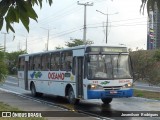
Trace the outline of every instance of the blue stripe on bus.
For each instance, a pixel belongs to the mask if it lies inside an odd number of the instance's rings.
[[[133,95],[133,89],[130,89],[126,90],[116,90],[117,93],[110,93],[110,91],[98,90],[89,90],[87,91],[88,99],[93,99],[108,98],[115,98],[128,97],[132,97]]]

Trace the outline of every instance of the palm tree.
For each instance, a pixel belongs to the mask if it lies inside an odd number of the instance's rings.
[[[142,2],[140,9],[140,11],[144,13],[144,9],[146,5],[147,7],[147,11],[149,16],[149,11],[152,10],[150,11],[154,11],[155,5],[157,6],[158,10],[160,10],[160,0],[141,0]]]

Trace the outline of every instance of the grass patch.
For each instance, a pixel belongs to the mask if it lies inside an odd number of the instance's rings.
[[[151,99],[160,100],[160,92],[157,92],[147,91],[134,89],[134,96],[137,97],[141,97]]]
[[[1,102],[0,103],[0,111],[21,111],[20,112],[22,111],[18,109],[10,106]],[[28,118],[19,118],[21,117],[10,118],[4,117],[6,118],[2,117],[4,118],[0,117],[0,120],[45,120],[45,118],[36,118],[32,117]],[[0,113],[1,115],[1,112]]]

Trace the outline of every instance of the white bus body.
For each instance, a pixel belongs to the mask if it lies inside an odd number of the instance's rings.
[[[98,46],[80,46],[66,49],[44,52],[40,53],[20,55],[19,58],[19,71],[18,69],[19,86],[27,90],[31,90],[32,95],[36,96],[44,94],[50,94],[67,97],[70,103],[75,104],[81,99],[102,99],[103,102],[107,104],[111,102],[112,98],[125,97],[130,97],[133,95],[133,91],[132,86],[133,80],[131,76],[131,71],[129,55],[128,55],[126,47]]]

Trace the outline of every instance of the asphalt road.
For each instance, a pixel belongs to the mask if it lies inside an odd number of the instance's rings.
[[[139,82],[135,82],[134,84],[134,88],[137,89],[149,91],[160,92],[160,87],[152,85],[152,86],[146,83]]]
[[[64,98],[59,97],[50,95],[44,95],[44,96],[40,98],[35,98],[44,101],[46,101],[65,108],[76,111],[88,114],[92,116],[98,116],[98,118],[120,120],[159,120],[160,118],[160,101],[156,100],[153,100],[142,98],[133,97],[129,98],[121,98],[113,99],[112,103],[109,105],[105,105],[100,101],[102,100],[85,100],[81,101],[79,105],[76,106],[68,104],[66,99]],[[18,87],[18,80],[13,77],[8,77],[5,83],[6,84],[1,85],[0,88],[1,88],[17,93],[21,94],[25,96],[32,97],[30,93],[30,91],[26,91]],[[158,113],[159,117],[118,117],[116,116],[123,113],[124,115],[137,114],[146,114],[148,113],[152,114],[152,111]],[[149,90],[149,88],[142,85],[144,90],[145,89]],[[159,91],[159,88],[156,88],[157,91]],[[152,87],[154,90],[156,89]]]

